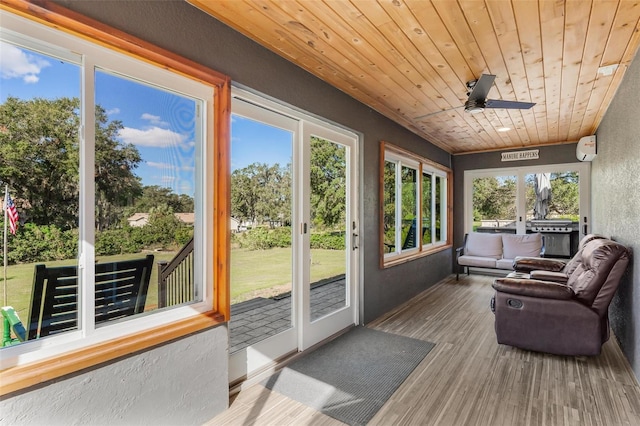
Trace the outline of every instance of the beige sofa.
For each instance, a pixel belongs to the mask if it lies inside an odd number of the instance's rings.
[[[460,268],[466,268],[468,275],[470,267],[509,270],[513,270],[513,261],[517,256],[536,257],[544,257],[544,237],[539,233],[526,234],[522,235],[517,234],[485,233],[473,232],[465,235],[464,245],[456,250],[456,258],[458,266],[457,279],[459,279]]]

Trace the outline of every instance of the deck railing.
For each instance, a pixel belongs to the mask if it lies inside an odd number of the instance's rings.
[[[187,302],[192,301],[194,296],[194,239],[192,238],[174,257],[171,261],[158,261],[158,307],[161,308]]]

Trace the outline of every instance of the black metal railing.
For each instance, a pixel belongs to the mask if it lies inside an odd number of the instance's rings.
[[[177,253],[171,261],[158,261],[158,308],[166,307],[188,302],[193,300],[194,292],[194,237]]]

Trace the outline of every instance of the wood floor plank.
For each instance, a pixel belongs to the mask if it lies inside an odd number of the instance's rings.
[[[493,316],[489,308],[492,277],[470,275],[456,281],[453,275],[368,325],[372,328],[432,342],[437,344],[375,416],[369,425],[459,425],[480,426],[511,425],[552,426],[640,425],[640,388],[627,361],[614,338],[608,340],[599,357],[563,357],[525,351],[496,343]],[[231,403],[229,409],[210,421],[207,425],[341,425],[338,421],[261,386],[256,385],[241,392]]]

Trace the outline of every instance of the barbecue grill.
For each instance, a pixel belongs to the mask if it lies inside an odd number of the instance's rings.
[[[544,235],[545,241],[545,257],[553,257],[570,258],[576,250],[572,250],[572,242],[573,224],[571,220],[557,219],[551,219],[549,220],[530,220],[530,228],[531,232],[538,232]]]

